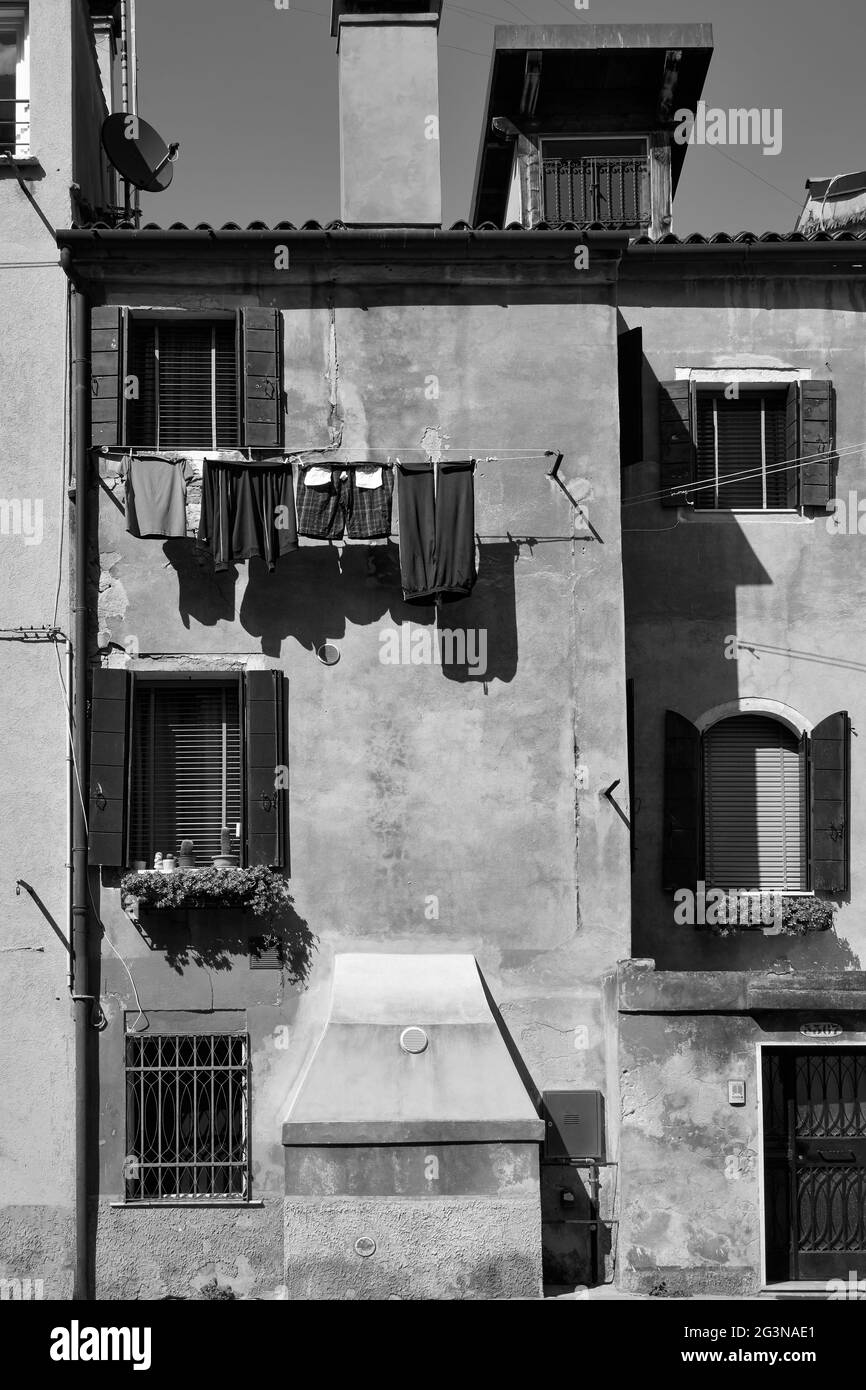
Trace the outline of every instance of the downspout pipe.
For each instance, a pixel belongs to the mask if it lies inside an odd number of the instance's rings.
[[[87,783],[87,639],[88,635],[87,578],[88,441],[90,382],[89,329],[90,310],[86,297],[75,285],[67,253],[61,251],[61,264],[74,283],[71,292],[71,430],[74,518],[74,554],[72,608],[73,659],[72,708],[73,758],[79,773],[72,800],[71,846],[72,880],[71,924],[75,1061],[75,1263],[73,1297],[80,1302],[93,1299],[93,1272],[90,1248],[89,1077],[94,1000],[90,990],[88,911],[88,861],[87,824],[83,796]]]

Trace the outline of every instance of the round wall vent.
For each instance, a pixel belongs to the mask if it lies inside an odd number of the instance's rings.
[[[321,663],[327,666],[332,666],[337,664],[340,659],[340,650],[334,643],[326,642],[318,647],[315,654]]]
[[[360,1257],[366,1259],[373,1255],[377,1248],[375,1240],[369,1237],[359,1237],[354,1244],[354,1250]]]
[[[417,1054],[423,1052],[428,1046],[428,1038],[426,1033],[421,1027],[411,1026],[404,1029],[400,1036],[400,1046],[405,1052]]]

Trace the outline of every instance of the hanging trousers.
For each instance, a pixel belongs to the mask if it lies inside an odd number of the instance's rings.
[[[434,491],[434,464],[399,464],[398,506],[401,576],[404,598],[410,602],[454,601],[468,596],[476,581],[473,464],[471,460],[439,464],[437,485]]]

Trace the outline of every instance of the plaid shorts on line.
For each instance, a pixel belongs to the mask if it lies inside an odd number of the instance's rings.
[[[392,468],[382,467],[382,485],[373,488],[358,486],[353,467],[335,467],[330,472],[330,481],[321,485],[308,486],[305,480],[306,470],[301,470],[297,488],[298,534],[307,538],[340,540],[345,532],[350,540],[370,540],[387,538],[390,534],[394,481]]]

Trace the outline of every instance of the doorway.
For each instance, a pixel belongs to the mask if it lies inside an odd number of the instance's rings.
[[[762,1048],[766,1270],[767,1282],[845,1280],[853,1270],[859,1280],[866,1275],[866,1048],[811,1048]]]

